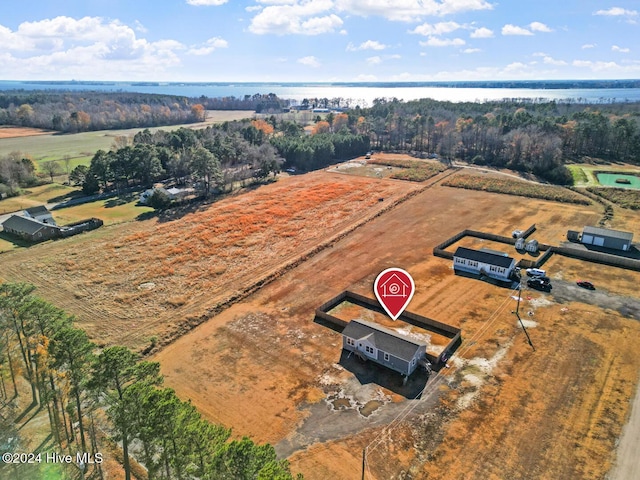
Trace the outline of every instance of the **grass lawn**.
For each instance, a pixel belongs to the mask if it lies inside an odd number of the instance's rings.
[[[0,214],[4,214],[44,204],[54,201],[56,198],[63,197],[79,190],[77,187],[70,187],[57,183],[53,183],[24,189],[22,195],[5,199],[0,202]]]
[[[135,198],[125,199],[112,198],[79,205],[52,211],[53,217],[59,225],[63,225],[82,220],[94,217],[103,220],[105,225],[109,225],[119,223],[135,220],[141,214],[152,212],[154,208],[136,205],[138,198],[136,194]]]

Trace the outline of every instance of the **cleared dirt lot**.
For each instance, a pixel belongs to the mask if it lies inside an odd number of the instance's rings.
[[[84,235],[35,247],[24,254],[4,254],[1,276],[8,280],[27,280],[38,286],[40,294],[76,315],[80,325],[87,329],[91,337],[100,343],[118,343],[137,348],[146,347],[154,336],[158,340],[178,333],[184,322],[197,322],[207,311],[240,295],[257,282],[274,274],[285,265],[295,262],[319,245],[382,210],[420,186],[394,181],[378,181],[333,174],[316,173],[300,177],[289,177],[246,194],[237,195],[189,212],[177,212],[174,218],[163,218],[129,223],[125,228],[109,227]]]
[[[640,331],[637,322],[589,305],[555,302],[552,296],[526,291],[522,306],[536,350],[532,352],[511,312],[515,307],[514,292],[469,278],[454,276],[447,260],[431,257],[431,248],[444,238],[466,227],[507,234],[516,226],[534,223],[553,226],[558,232],[539,232],[550,240],[567,226],[593,223],[600,216],[599,207],[568,206],[477,192],[453,190],[435,186],[395,208],[392,213],[378,218],[197,329],[158,354],[168,384],[193,401],[214,420],[233,426],[237,435],[247,434],[271,443],[309,478],[360,478],[361,450],[375,440],[369,457],[371,478],[399,478],[403,471],[427,478],[534,478],[578,472],[581,478],[601,478],[609,467],[615,442],[627,413],[640,362],[630,337]],[[462,358],[436,378],[419,401],[399,393],[400,378],[367,379],[342,356],[340,335],[313,322],[313,309],[346,287],[369,296],[376,273],[392,265],[409,269],[418,289],[409,309],[463,328]],[[640,278],[637,274],[602,267],[597,282],[613,279],[610,290],[625,295]],[[378,434],[408,407],[413,409],[407,419],[381,438]],[[382,404],[367,418],[357,410],[373,400]],[[555,274],[564,269],[559,262]]]
[[[310,479],[360,479],[363,448],[368,447],[367,478],[471,478],[603,478],[612,463],[615,444],[626,418],[640,367],[640,353],[635,346],[640,324],[615,310],[526,290],[520,307],[536,351],[529,346],[514,315],[516,292],[477,280],[453,275],[450,261],[432,256],[432,247],[465,228],[509,235],[513,229],[537,223],[539,240],[556,244],[568,229],[598,222],[602,209],[436,186],[425,189],[284,271],[278,277],[172,343],[151,358],[160,361],[167,385],[192,402],[210,419],[233,428],[234,436],[251,435],[255,440],[275,443],[277,451]],[[129,340],[167,330],[189,315],[197,316],[246,288],[252,279],[273,271],[315,246],[331,233],[346,230],[421,184],[319,172],[297,177],[216,204],[172,222],[139,222],[1,257],[12,277],[39,280],[44,296],[77,314],[99,341]],[[411,272],[417,288],[409,310],[463,328],[463,343],[448,367],[427,381],[426,375],[416,375],[403,387],[401,377],[344,358],[340,334],[314,321],[314,309],[346,288],[373,298],[372,285],[378,272],[395,265]],[[640,274],[553,256],[545,266],[554,279],[569,282],[580,273],[613,296],[636,296]],[[638,220],[616,212],[617,227],[632,229]],[[270,212],[278,221],[262,228],[259,213]],[[165,306],[179,292],[185,304]],[[172,267],[173,274],[148,277],[141,272],[165,272]],[[129,289],[146,294],[126,300]],[[225,272],[209,270],[224,260]],[[105,269],[98,278],[91,261]],[[75,299],[76,289],[93,296]]]

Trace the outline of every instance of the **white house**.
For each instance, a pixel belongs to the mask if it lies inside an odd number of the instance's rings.
[[[453,257],[454,261],[453,266],[455,271],[461,271],[476,274],[481,274],[494,279],[505,281],[509,280],[515,268],[516,264],[515,259],[505,255],[485,251],[475,250],[463,247],[458,247]]]
[[[51,225],[57,225],[51,214],[49,210],[43,205],[39,206],[28,208],[24,211],[24,216],[35,220],[39,222]]]

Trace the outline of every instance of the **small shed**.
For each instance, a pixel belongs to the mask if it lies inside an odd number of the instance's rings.
[[[624,251],[628,251],[631,247],[633,237],[633,233],[590,226],[585,226],[582,233],[581,242],[586,245],[590,245],[618,250]]]
[[[538,252],[539,248],[539,244],[537,240],[533,239],[529,241],[525,244],[525,249],[527,252],[534,253]]]
[[[407,376],[411,375],[425,357],[427,343],[422,341],[403,335],[394,330],[388,329],[375,323],[359,319],[355,319],[349,322],[342,332],[343,338],[343,349],[353,352],[377,363]]]
[[[515,245],[515,249],[520,251],[525,249],[525,239],[521,237],[520,237],[516,240]]]
[[[573,242],[578,242],[580,238],[580,231],[568,230],[567,235],[567,240]]]

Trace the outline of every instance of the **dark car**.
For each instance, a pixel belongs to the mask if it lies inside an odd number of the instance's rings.
[[[543,291],[550,291],[552,287],[550,283],[537,278],[533,279],[531,279],[527,281],[527,286],[531,288]]]
[[[577,281],[577,285],[583,288],[591,290],[595,290],[595,287],[591,282],[587,281],[579,280],[581,281]]]

